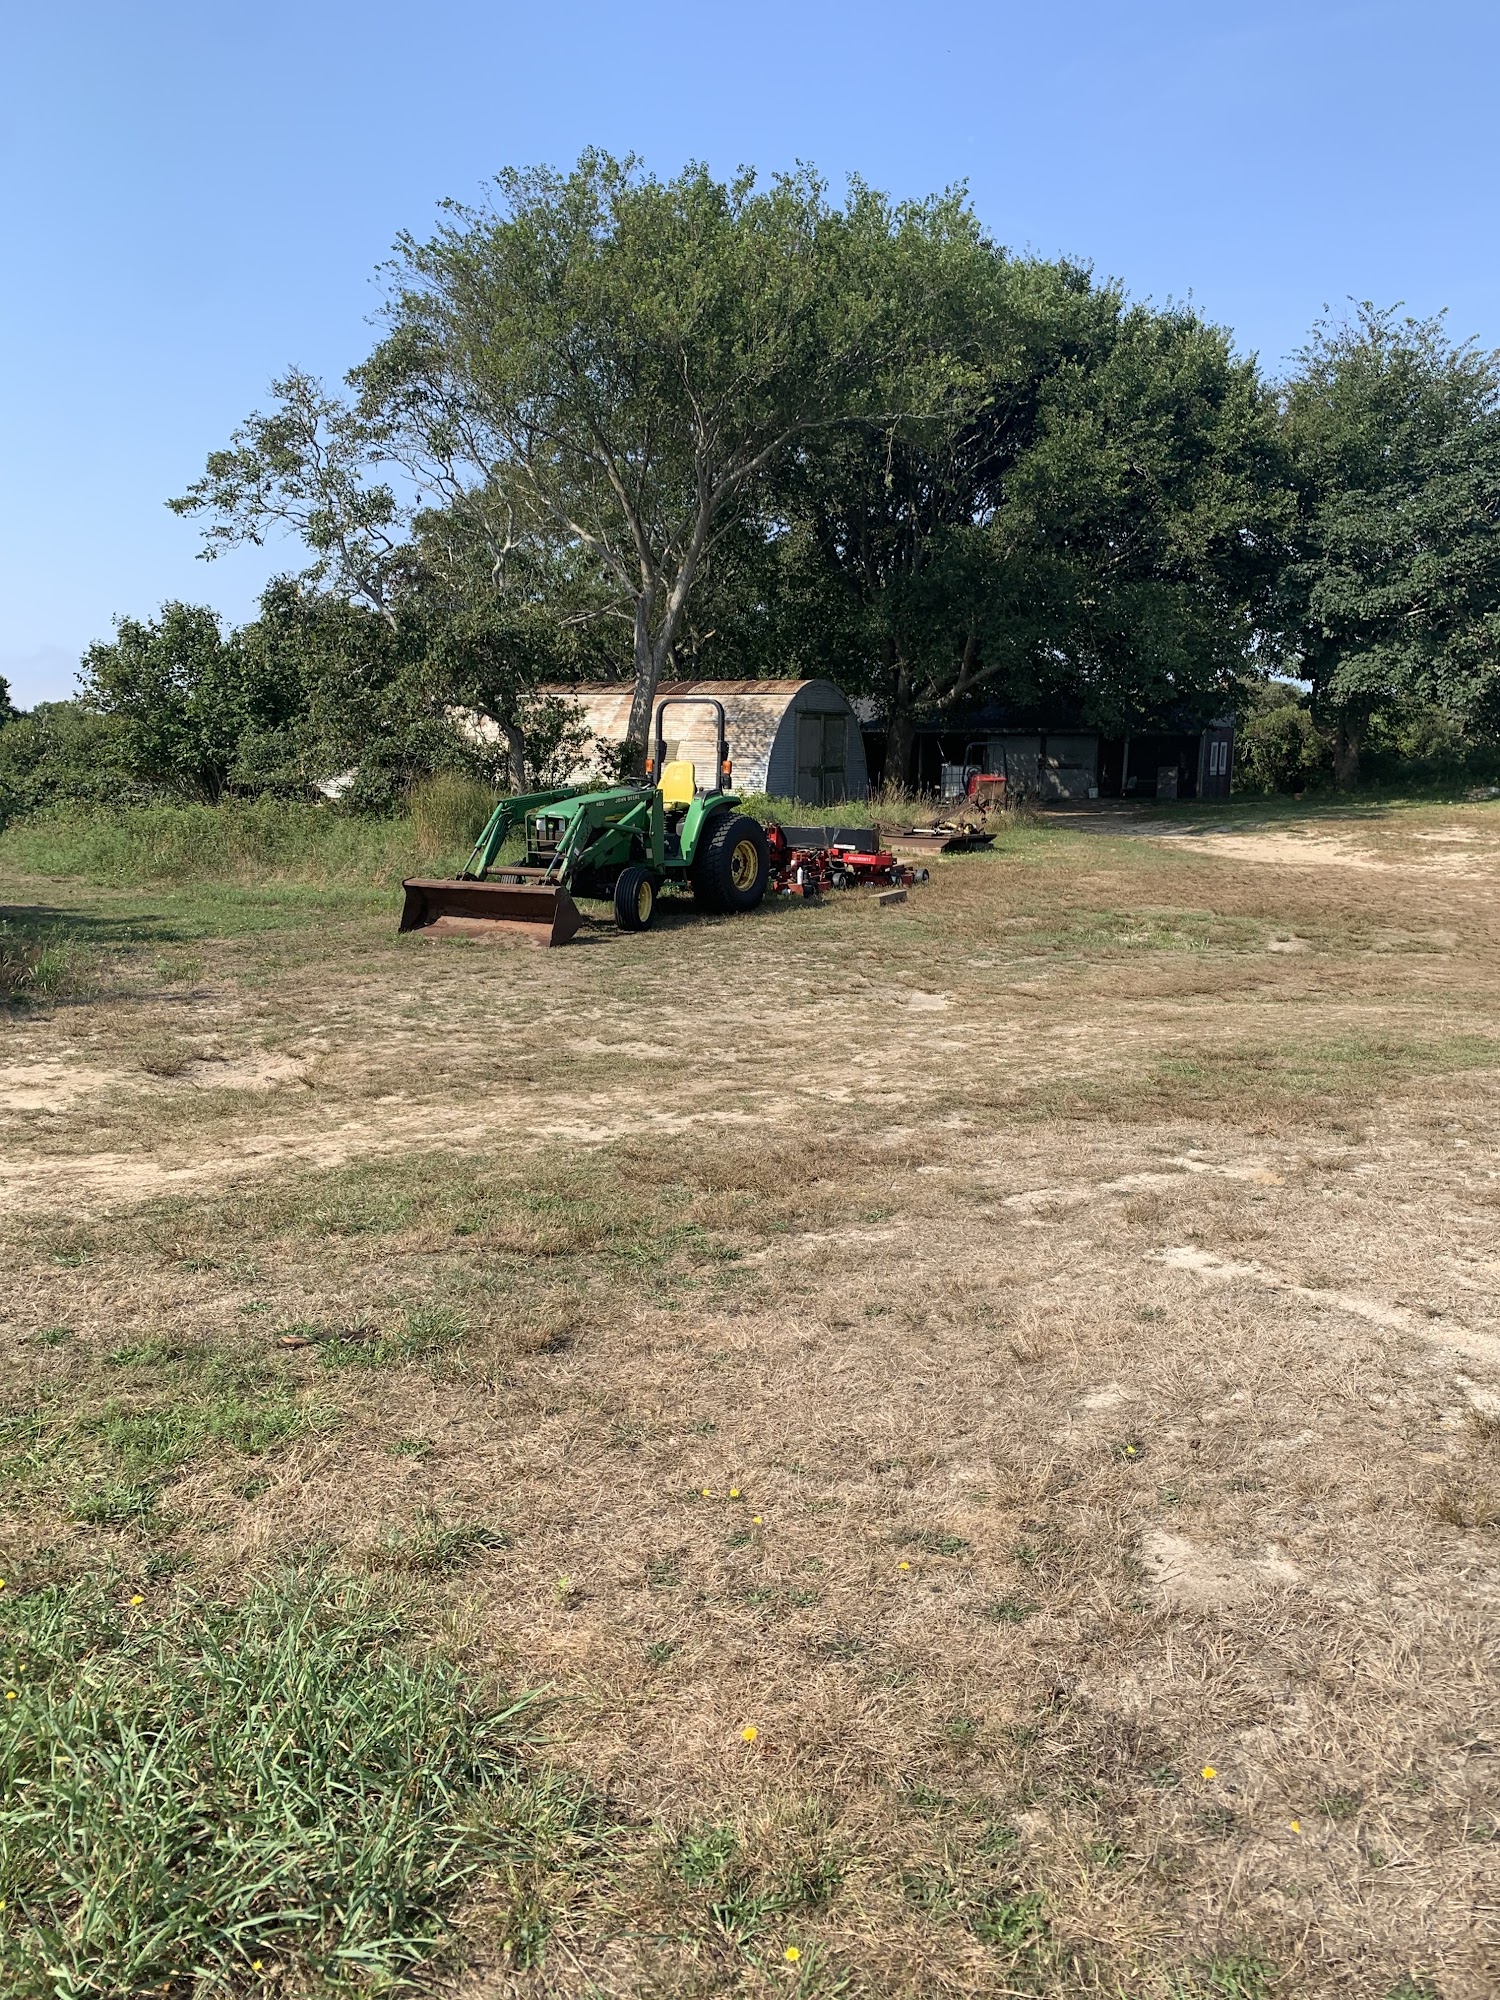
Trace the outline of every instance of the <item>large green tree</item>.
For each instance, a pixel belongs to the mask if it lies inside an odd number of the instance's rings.
[[[540,170],[501,174],[493,208],[450,208],[448,223],[428,242],[403,237],[393,271],[388,337],[357,375],[371,423],[379,423],[416,483],[454,511],[468,513],[500,572],[517,541],[566,548],[592,572],[627,620],[635,686],[628,735],[643,750],[656,684],[682,633],[692,597],[718,542],[751,504],[761,483],[795,442],[872,406],[901,333],[881,261],[897,219],[883,199],[856,185],[844,210],[833,207],[811,172],[781,177],[762,189],[747,171],[725,185],[697,166],[666,182],[601,153],[586,154],[569,174]]]
[[[1133,307],[1076,265],[1013,258],[975,232],[963,246],[904,245],[929,266],[929,282],[907,288],[925,309],[908,320],[912,343],[904,368],[927,385],[905,414],[812,438],[783,464],[767,514],[766,567],[745,562],[738,606],[731,587],[704,606],[733,647],[744,639],[874,694],[887,718],[890,769],[903,773],[915,720],[951,705],[997,697],[1013,705],[1064,703],[1106,727],[1166,709],[1224,706],[1246,668],[1277,572],[1287,500],[1274,409],[1252,362],[1234,356],[1227,335],[1186,312]]]
[[[1491,732],[1500,718],[1500,355],[1450,340],[1440,319],[1419,320],[1365,303],[1348,322],[1320,324],[1285,389],[1283,418],[1299,496],[1295,551],[1283,577],[1283,622],[1290,666],[1311,684],[1314,714],[1332,731],[1336,779],[1346,785],[1358,775],[1361,751],[1377,718],[1427,707]]]

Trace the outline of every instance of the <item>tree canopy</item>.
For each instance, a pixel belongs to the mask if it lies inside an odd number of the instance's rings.
[[[1334,729],[1336,770],[1351,779],[1375,718],[1416,703],[1494,731],[1500,709],[1500,357],[1448,339],[1440,318],[1419,320],[1366,303],[1346,322],[1319,325],[1285,391],[1285,427],[1298,505],[1293,556],[1282,578],[1285,645],[1296,671],[1312,684],[1314,711]]]
[[[967,705],[1062,715],[1112,731],[1236,710],[1252,721],[1267,782],[1303,782],[1330,760],[1346,782],[1365,751],[1500,736],[1500,359],[1393,308],[1323,323],[1280,384],[1191,308],[1140,303],[1078,262],[1012,254],[988,237],[962,189],[900,204],[855,180],[839,203],[809,168],[761,183],[747,170],[721,182],[698,164],[663,180],[631,160],[588,151],[571,170],[507,170],[481,206],[446,205],[436,232],[397,241],[374,346],[335,389],[292,367],[171,507],[202,524],[205,554],[288,535],[305,551],[301,571],[269,586],[258,619],[234,633],[203,609],[174,603],[88,651],[80,700],[101,729],[52,719],[11,738],[14,797],[47,790],[40,772],[89,745],[129,782],[205,799],[246,789],[301,790],[340,774],[355,802],[388,803],[419,776],[458,762],[514,788],[553,768],[569,725],[550,688],[587,678],[632,684],[631,747],[637,769],[663,675],[827,676],[872,703],[888,729],[887,771],[900,779],[916,724]],[[491,723],[483,743],[457,725],[464,711]]]

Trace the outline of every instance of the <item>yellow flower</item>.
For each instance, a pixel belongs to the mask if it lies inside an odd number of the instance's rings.
[[[4,1579],[0,1579],[0,1590],[2,1590],[6,1587]]]
[[[13,1690],[7,1690],[5,1696],[6,1701],[15,1701],[18,1697],[17,1692]]]
[[[1213,1781],[1217,1776],[1216,1768],[1206,1764],[1201,1771],[1201,1776],[1204,1781],[1209,1782]]]
[[[711,1498],[712,1494],[710,1488],[703,1488],[701,1491],[701,1497],[707,1498]]]
[[[1301,1834],[1300,1820],[1294,1819],[1288,1823],[1290,1830],[1296,1834]]]
[[[795,1963],[799,1961],[801,1956],[800,1949],[794,1945],[790,1945],[785,1949],[784,1956],[788,1962]]]
[[[753,1525],[763,1525],[763,1516],[757,1515],[751,1518]]]
[[[746,1725],[741,1732],[742,1740],[749,1745],[758,1738],[758,1728],[754,1725]]]
[[[131,1606],[137,1606],[143,1603],[144,1599],[142,1595],[136,1594],[131,1597],[129,1601]]]
[[[898,1563],[898,1569],[903,1572],[909,1571],[910,1567],[909,1561],[903,1560]]]
[[[729,1491],[729,1499],[736,1500],[742,1496],[739,1487],[732,1487]]]

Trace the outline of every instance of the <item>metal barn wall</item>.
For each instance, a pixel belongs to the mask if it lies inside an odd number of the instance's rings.
[[[716,697],[723,705],[733,767],[732,788],[743,793],[762,791],[816,805],[835,803],[839,797],[864,798],[868,789],[863,743],[855,713],[842,691],[829,681],[702,681],[663,683],[657,700],[691,696]],[[715,747],[713,712],[697,704],[667,707],[664,723],[666,757],[691,759],[700,788],[712,781]],[[632,691],[618,685],[563,687],[546,690],[573,703],[590,734],[604,743],[624,743]],[[571,778],[584,779],[598,763],[598,750],[592,746]],[[806,752],[815,732],[819,762],[799,769],[799,750]],[[836,752],[843,747],[842,779],[837,778]]]
[[[855,712],[846,697],[832,682],[820,679],[798,684],[794,697],[781,716],[767,760],[762,788],[774,796],[793,798],[811,805],[835,804],[841,799],[863,799],[869,792],[863,738]],[[819,748],[810,749],[815,738]]]

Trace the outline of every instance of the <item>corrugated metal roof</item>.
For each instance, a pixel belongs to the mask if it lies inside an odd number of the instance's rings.
[[[704,680],[660,682],[656,691],[656,697],[696,694],[715,695],[722,694],[784,696],[788,698],[812,684],[809,680],[762,679],[758,680]],[[624,697],[628,700],[633,694],[633,682],[622,682],[602,684],[558,684],[546,686],[540,690],[544,694],[577,698],[585,701]]]

